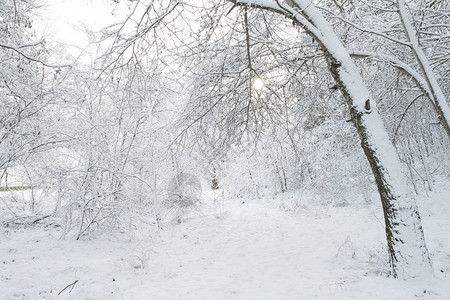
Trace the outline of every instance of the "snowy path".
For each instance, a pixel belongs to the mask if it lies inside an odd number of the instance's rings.
[[[137,286],[136,291],[150,288],[155,291],[166,291],[167,299],[182,298],[195,299],[215,295],[227,300],[233,297],[244,299],[257,299],[262,296],[275,300],[279,295],[314,295],[324,288],[328,290],[330,271],[327,259],[335,257],[337,246],[325,236],[326,229],[324,225],[319,223],[311,223],[309,219],[295,219],[279,212],[246,206],[240,209],[235,209],[228,218],[221,220],[197,220],[182,224],[180,230],[169,233],[168,242],[158,247],[165,250],[156,252],[161,258],[150,261],[149,268],[155,270],[148,279],[156,285]],[[161,281],[157,279],[168,277],[168,281]],[[323,239],[316,238],[323,235]]]
[[[375,276],[383,269],[383,227],[378,215],[372,213],[367,209],[309,207],[294,215],[281,211],[274,204],[251,202],[242,204],[236,201],[226,204],[227,214],[222,218],[216,218],[213,214],[195,217],[179,225],[173,225],[160,232],[157,237],[137,242],[117,242],[109,240],[75,241],[60,241],[55,239],[51,232],[40,229],[30,229],[12,234],[5,234],[0,244],[0,292],[0,299],[101,299],[375,299],[412,299],[416,297],[428,299],[450,299],[450,290],[444,286],[450,283],[449,278],[406,282]],[[61,289],[78,279],[70,294],[68,289],[57,296]]]

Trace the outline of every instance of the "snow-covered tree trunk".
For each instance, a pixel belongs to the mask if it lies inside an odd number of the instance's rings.
[[[441,123],[447,133],[448,137],[450,137],[450,109],[444,94],[441,89],[431,66],[423,50],[419,44],[418,35],[417,31],[413,28],[412,22],[408,14],[404,0],[397,0],[398,13],[403,27],[409,42],[410,42],[410,47],[421,69],[430,91],[433,101],[434,107]]]
[[[418,209],[414,198],[407,185],[406,180],[402,172],[402,167],[394,146],[391,142],[377,110],[376,103],[372,99],[358,70],[354,64],[347,49],[343,45],[327,21],[310,0],[285,1],[285,5],[278,1],[273,2],[261,0],[229,0],[238,5],[255,7],[281,14],[292,19],[296,23],[301,26],[318,41],[326,55],[330,70],[349,107],[352,119],[361,139],[361,144],[372,169],[378,189],[383,207],[386,227],[386,234],[391,266],[391,275],[405,278],[417,276],[425,270],[431,270],[431,263],[425,241]]]
[[[397,153],[383,125],[375,105],[370,96],[355,66],[349,61],[341,60],[333,54],[327,53],[330,69],[350,109],[351,117],[361,139],[361,144],[373,172],[383,207],[386,229],[386,234],[391,266],[391,272],[393,276],[414,277],[420,274],[423,269],[428,269],[431,265],[426,246],[418,210],[415,200],[406,183]]]

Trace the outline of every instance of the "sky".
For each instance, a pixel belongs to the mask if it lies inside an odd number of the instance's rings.
[[[89,37],[83,32],[84,28],[88,28],[94,32],[99,31],[104,27],[114,22],[115,18],[112,12],[115,6],[111,0],[46,0],[43,7],[38,10],[38,18],[34,18],[35,29],[38,37],[42,37],[46,40],[47,44],[64,43],[68,47],[59,47],[61,50],[70,52],[72,55],[76,55],[83,51],[89,44]]]

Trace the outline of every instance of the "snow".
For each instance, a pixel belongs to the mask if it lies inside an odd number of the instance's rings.
[[[442,111],[443,116],[446,120],[450,120],[450,109],[445,96],[442,91],[438,83],[432,68],[423,50],[420,46],[416,31],[413,27],[409,16],[406,10],[405,0],[397,0],[397,6],[399,15],[406,34],[411,44],[411,48],[413,51],[419,64],[421,67],[426,79],[427,79],[430,89],[432,93],[435,98],[436,103],[438,104]]]
[[[448,193],[436,193],[420,202],[424,229],[435,269],[435,275],[406,280],[400,280],[386,277],[387,261],[382,213],[377,200],[367,206],[334,207],[318,205],[314,198],[299,191],[269,199],[224,199],[224,210],[216,210],[211,200],[206,199],[200,214],[196,213],[180,224],[166,224],[163,229],[150,228],[138,238],[131,240],[106,234],[91,240],[60,240],[61,230],[50,222],[30,227],[2,227],[0,233],[0,299],[236,299],[450,299],[450,241],[447,236],[450,229]],[[76,281],[74,285],[62,290]]]

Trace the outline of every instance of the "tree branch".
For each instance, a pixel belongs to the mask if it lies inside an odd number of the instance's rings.
[[[0,43],[0,48],[10,49],[11,50],[17,53],[21,56],[31,61],[39,63],[47,67],[53,68],[57,68],[70,67],[70,65],[56,65],[50,64],[40,59],[30,56],[26,54],[22,51],[20,50],[21,48],[30,47],[34,46],[39,44],[40,43],[27,45],[17,46],[13,46]]]

